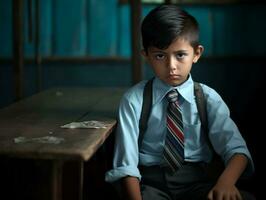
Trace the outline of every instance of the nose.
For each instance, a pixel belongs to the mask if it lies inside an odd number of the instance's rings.
[[[167,62],[168,66],[168,67],[170,71],[170,72],[174,72],[177,68],[176,66],[177,62],[176,64],[176,59],[172,56],[171,55],[168,59],[168,64]]]

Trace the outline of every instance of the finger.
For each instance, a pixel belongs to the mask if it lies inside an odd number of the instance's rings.
[[[217,192],[215,193],[214,194],[214,199],[217,200],[223,200],[224,196],[225,197],[222,193],[218,192]]]
[[[238,194],[235,194],[231,196],[230,200],[238,200],[237,195]]]
[[[240,190],[237,190],[236,195],[236,199],[239,200],[243,200],[242,196],[239,191]]]
[[[224,194],[223,199],[224,200],[235,200],[233,196],[229,194]]]
[[[209,200],[213,200],[213,191],[212,190],[208,193],[207,198]]]

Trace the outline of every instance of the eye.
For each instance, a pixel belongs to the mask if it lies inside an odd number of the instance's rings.
[[[184,53],[177,53],[176,56],[177,59],[182,59],[188,54]]]
[[[155,59],[159,60],[163,60],[165,57],[165,55],[163,54],[156,54],[155,57]]]

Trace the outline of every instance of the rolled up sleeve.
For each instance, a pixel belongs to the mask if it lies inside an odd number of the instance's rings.
[[[116,130],[114,152],[113,165],[113,169],[107,172],[105,178],[106,182],[113,182],[123,177],[128,176],[132,176],[136,177],[140,179],[141,177],[140,173],[138,169],[139,158],[138,139],[139,130],[138,125],[138,120],[139,116],[137,116],[139,112],[138,108],[132,104],[132,99],[136,101],[135,97],[131,95],[126,94],[122,99],[120,103],[118,117],[118,125]]]
[[[111,170],[107,172],[105,177],[105,181],[110,182],[114,182],[126,176],[130,176],[137,177],[139,179],[141,179],[141,176],[139,171],[137,167],[135,166],[121,166],[123,167],[118,167]]]

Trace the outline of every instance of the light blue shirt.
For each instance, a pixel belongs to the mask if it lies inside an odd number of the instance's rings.
[[[189,162],[210,162],[212,158],[213,153],[206,140],[205,134],[201,130],[201,124],[195,101],[193,80],[190,75],[188,80],[181,85],[176,87],[171,86],[166,84],[156,77],[153,82],[153,100],[152,109],[148,123],[148,127],[143,139],[142,147],[138,149],[139,122],[143,98],[143,90],[147,81],[142,81],[128,90],[121,99],[118,116],[118,123],[116,135],[113,164],[113,169],[106,173],[106,181],[112,182],[126,176],[133,176],[140,179],[141,175],[138,169],[138,164],[148,166],[161,164],[163,160],[162,155],[166,132],[166,110],[168,102],[165,96],[168,92],[174,88],[178,90],[179,94],[179,102],[183,117],[185,142],[184,140],[184,150],[185,160]],[[254,168],[251,156],[246,144],[237,127],[230,117],[230,113],[228,108],[217,92],[205,85],[201,84],[207,102],[207,106],[209,129],[209,137],[215,150],[222,158],[226,164],[235,153],[240,153],[245,155],[249,160],[248,166],[245,172],[253,172]]]

